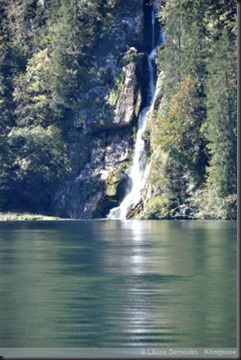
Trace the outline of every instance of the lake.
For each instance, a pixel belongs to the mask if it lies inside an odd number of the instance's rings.
[[[38,348],[121,347],[237,347],[237,319],[236,306],[237,249],[236,221],[129,221],[95,220],[89,221],[1,222],[0,224],[0,347],[7,348],[34,347]]]

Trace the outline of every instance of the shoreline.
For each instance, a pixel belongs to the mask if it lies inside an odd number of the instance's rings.
[[[95,219],[82,219],[64,218],[47,215],[28,213],[17,213],[19,212],[13,213],[4,213],[0,212],[0,224],[1,222],[22,221],[110,221],[110,219],[103,218]],[[152,220],[157,221],[182,221],[184,222],[189,221],[193,221],[197,222],[200,221],[204,222],[215,221],[237,221],[237,219],[202,219],[192,218],[190,219],[129,219],[126,221],[148,221]],[[116,221],[122,221],[120,220],[113,220]]]
[[[51,216],[38,214],[26,213],[1,213],[0,211],[0,222],[15,221],[51,221],[64,220],[68,220],[68,219]]]

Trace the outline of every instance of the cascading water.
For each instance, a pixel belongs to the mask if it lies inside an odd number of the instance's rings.
[[[134,151],[133,164],[131,170],[130,177],[132,181],[132,186],[130,191],[119,206],[111,209],[107,217],[107,218],[112,219],[126,219],[127,213],[130,206],[138,204],[141,199],[141,192],[144,188],[146,175],[146,167],[145,144],[142,136],[145,130],[148,117],[148,113],[150,109],[155,95],[156,85],[156,66],[155,62],[156,52],[157,48],[162,44],[162,38],[161,34],[157,44],[155,44],[155,28],[156,14],[157,8],[154,1],[154,3],[152,6],[151,22],[152,30],[152,40],[151,38],[152,49],[148,57],[149,85],[146,105],[140,113],[138,121],[138,127],[135,146]]]

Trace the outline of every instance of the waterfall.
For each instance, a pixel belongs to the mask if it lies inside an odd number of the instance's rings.
[[[139,115],[138,122],[138,127],[134,152],[133,162],[131,170],[130,177],[132,181],[132,186],[130,191],[123,200],[120,206],[111,209],[107,217],[107,218],[112,219],[126,219],[127,214],[128,210],[131,205],[137,205],[141,199],[141,193],[144,187],[146,178],[146,163],[145,144],[142,136],[145,130],[148,117],[148,113],[150,109],[155,95],[156,85],[156,65],[155,61],[156,53],[157,48],[159,47],[162,41],[162,34],[157,44],[155,46],[155,34],[156,8],[155,4],[153,4],[151,17],[152,35],[151,43],[153,48],[148,56],[148,62],[149,82],[147,99],[146,106],[142,110]]]

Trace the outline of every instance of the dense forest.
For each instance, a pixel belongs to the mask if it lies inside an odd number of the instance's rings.
[[[146,55],[148,51],[148,13],[153,1],[143,0],[0,0],[0,211],[27,211],[74,218],[105,217],[110,209],[120,203],[129,185],[128,173],[132,157],[138,115],[146,100]],[[150,112],[145,137],[150,171],[143,194],[143,206],[141,210],[133,213],[134,217],[155,219],[170,218],[235,219],[237,210],[236,182],[237,166],[237,29],[236,11],[237,5],[235,0],[156,0],[159,8],[157,18],[166,39],[158,51],[157,61],[157,92]]]

